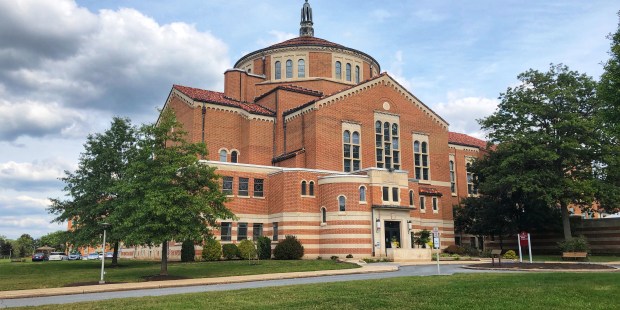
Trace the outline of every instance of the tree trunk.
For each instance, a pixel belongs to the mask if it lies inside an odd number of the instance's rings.
[[[118,265],[118,255],[119,245],[119,241],[116,241],[114,244],[114,249],[113,254],[111,267],[117,267]]]
[[[498,238],[499,236],[500,246],[500,250],[503,250],[503,235],[501,234],[499,234]]]
[[[167,264],[168,254],[168,241],[164,241],[162,244],[162,257],[161,264],[160,275],[165,276],[169,275],[168,274]]]
[[[568,241],[572,239],[570,224],[570,216],[568,208],[568,205],[563,202],[561,202],[561,211],[562,217],[563,229],[565,241]]]

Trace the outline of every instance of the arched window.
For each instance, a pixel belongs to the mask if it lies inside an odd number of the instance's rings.
[[[427,142],[420,142],[416,140],[414,143],[414,162],[415,178],[421,180],[429,180],[429,165],[430,167],[429,161],[428,146]]]
[[[355,131],[351,134],[347,129],[343,133],[343,167],[345,172],[357,171],[360,170],[360,137],[359,132]]]
[[[293,74],[293,70],[292,59],[291,61],[290,59],[286,61],[286,77],[287,79],[292,78]]]
[[[223,162],[227,162],[227,157],[228,153],[227,150],[223,149],[221,151],[220,149],[219,156],[219,161]]]
[[[449,163],[450,180],[451,186],[451,193],[456,193],[456,185],[454,161],[450,160]]]
[[[366,188],[365,186],[361,186],[359,189],[359,201],[362,202],[366,202]]]
[[[314,181],[310,181],[309,184],[309,194],[310,196],[314,196]]]
[[[276,61],[275,64],[275,78],[276,80],[281,79],[281,63],[280,61]]]
[[[321,210],[321,223],[325,224],[326,223],[326,219],[327,215],[326,212],[326,208],[322,207]]]
[[[339,211],[343,212],[346,211],[346,198],[343,196],[339,196],[338,199],[339,207]]]
[[[348,63],[346,65],[346,79],[347,81],[351,81],[351,65],[352,64]]]
[[[338,60],[335,64],[335,75],[336,79],[342,79],[342,73],[341,62],[339,61]]]
[[[236,151],[232,151],[231,154],[231,162],[233,163],[237,163],[238,161],[238,152]]]
[[[301,78],[305,77],[305,61],[303,59],[299,59],[298,62],[298,77]]]
[[[307,183],[306,181],[302,181],[301,184],[301,195],[303,196],[307,195]]]
[[[356,83],[360,83],[360,68],[361,67],[357,66],[355,68],[355,81]]]
[[[413,190],[410,190],[409,193],[409,203],[410,207],[413,207],[414,205],[414,194]]]

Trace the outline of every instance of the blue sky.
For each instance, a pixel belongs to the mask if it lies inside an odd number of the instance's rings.
[[[154,121],[173,83],[214,90],[223,90],[223,72],[244,54],[298,35],[301,0],[225,1],[16,0],[0,2],[0,234],[14,239],[24,232],[37,237],[66,226],[49,223],[52,217],[45,212],[49,197],[62,197],[62,183],[57,180],[65,170],[74,170],[87,134],[105,130],[113,116],[128,116],[137,123]],[[563,63],[576,70],[598,78],[609,47],[606,35],[617,30],[620,3],[611,0],[571,1],[456,1],[341,1],[311,0],[316,36],[368,53],[381,64],[381,69],[394,77],[451,124],[451,130],[483,137],[475,120],[494,112],[499,94],[517,83],[516,75],[530,68],[546,70],[550,63]]]

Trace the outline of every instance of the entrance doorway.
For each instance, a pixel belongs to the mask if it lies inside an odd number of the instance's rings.
[[[400,222],[398,221],[385,221],[385,239],[386,249],[392,247],[392,241],[396,241],[402,247],[400,235]]]

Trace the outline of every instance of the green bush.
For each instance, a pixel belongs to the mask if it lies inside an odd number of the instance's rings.
[[[487,249],[483,250],[480,254],[480,257],[483,258],[491,258],[491,249]]]
[[[333,255],[335,256],[331,256],[330,259],[334,261],[338,260],[339,258],[340,257]]]
[[[277,245],[274,250],[274,258],[278,260],[285,260],[300,259],[304,254],[304,248],[301,243],[296,237],[291,235],[287,235],[284,240],[280,241]]]
[[[222,247],[223,256],[227,259],[230,260],[239,257],[239,253],[238,248],[235,244],[224,244]]]
[[[203,260],[208,261],[215,261],[219,260],[222,256],[222,247],[219,241],[212,238],[208,238],[205,242],[204,247],[203,245],[202,256]]]
[[[249,240],[243,240],[239,243],[238,247],[238,251],[239,255],[242,259],[246,259],[249,260],[254,258],[257,256],[257,252],[256,247],[253,241]]]
[[[471,257],[479,257],[480,255],[480,250],[477,249],[477,248],[470,246],[464,246],[464,254]]]
[[[187,241],[183,241],[181,249],[181,261],[184,262],[191,262],[195,261],[195,252],[194,241],[190,240],[185,240]]]
[[[345,257],[348,259],[354,258],[353,257],[353,255],[351,254],[349,254]]]
[[[586,239],[582,234],[581,236],[570,239],[572,240],[560,242],[558,244],[559,249],[560,247],[561,252],[589,252],[589,246]]]
[[[517,257],[517,256],[514,250],[509,250],[505,253],[504,253],[502,257],[505,259],[516,259]]]
[[[267,237],[263,236],[259,236],[257,240],[257,247],[258,255],[260,259],[270,259],[271,257],[271,239]]]
[[[465,250],[463,247],[455,245],[449,245],[444,251],[445,253],[462,255],[465,254]]]

